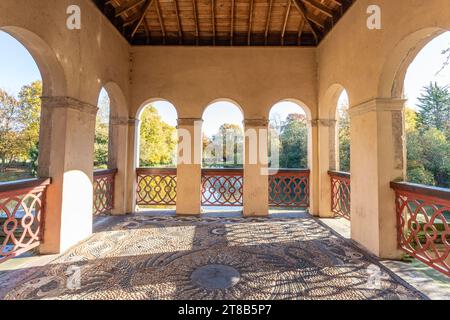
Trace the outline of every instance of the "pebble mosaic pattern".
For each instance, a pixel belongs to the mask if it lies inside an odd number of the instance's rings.
[[[291,219],[193,218],[159,217],[141,215],[128,217],[106,231],[99,232],[29,277],[5,295],[4,299],[207,299],[353,299],[422,299],[427,298],[404,283],[382,266],[372,257],[312,218]]]

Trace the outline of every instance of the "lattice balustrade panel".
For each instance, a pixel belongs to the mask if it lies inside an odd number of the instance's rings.
[[[4,192],[0,192],[0,262],[1,262],[31,250],[39,246],[42,236],[43,227],[42,224],[45,209],[46,187],[50,181],[44,183],[41,181],[33,188],[22,189]]]
[[[398,222],[398,241],[400,248],[411,256],[416,258],[448,276],[450,276],[450,229],[449,225],[450,217],[450,201],[442,199],[404,191],[396,189],[396,206]]]
[[[202,206],[223,206],[236,207],[243,206],[243,170],[230,170],[203,170],[202,175]]]
[[[351,210],[350,206],[351,204],[350,199],[351,195],[350,184],[350,175],[343,173],[334,173],[330,172],[331,184],[331,202],[332,212],[337,216],[339,216],[349,220],[351,219]]]
[[[137,174],[137,205],[146,206],[171,206],[176,205],[177,173],[176,169],[138,169]]]
[[[309,208],[310,203],[309,178],[310,173],[309,170],[281,170],[277,172],[272,172],[269,178],[269,205],[273,207],[296,208]]]
[[[102,170],[94,173],[94,179],[93,183],[94,191],[94,200],[93,209],[94,215],[110,214],[114,207],[115,177],[117,173],[117,170]]]

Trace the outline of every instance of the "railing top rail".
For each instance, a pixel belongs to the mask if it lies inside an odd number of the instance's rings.
[[[118,169],[101,169],[99,170],[95,170],[94,172],[94,176],[101,176],[105,175],[116,174],[118,171]]]
[[[280,168],[269,168],[269,172],[272,173],[309,173],[312,171],[309,169],[298,169]]]
[[[136,170],[138,174],[140,173],[149,174],[156,173],[160,174],[164,173],[173,174],[177,172],[177,168],[174,167],[170,168],[169,167],[165,168],[147,167],[149,168],[143,167],[139,167],[141,168],[137,168]]]
[[[330,174],[328,175],[332,176],[346,178],[350,178],[351,176],[351,174],[347,172],[339,171],[335,171],[331,170],[327,172]]]
[[[391,182],[391,189],[398,190],[417,194],[442,199],[450,202],[450,189],[441,188],[435,187],[416,184],[405,182]]]
[[[9,182],[4,182],[0,183],[0,194],[3,193],[20,190],[36,188],[37,187],[42,187],[47,186],[51,184],[51,178],[34,178],[30,179],[20,180]]]
[[[244,169],[242,168],[202,168],[202,172],[212,173],[215,172],[225,173],[230,172],[228,173],[239,172],[243,172]]]

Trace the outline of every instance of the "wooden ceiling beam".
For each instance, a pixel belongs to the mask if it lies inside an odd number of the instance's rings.
[[[250,47],[251,43],[251,35],[252,31],[253,17],[254,4],[254,0],[250,0],[249,17],[248,35],[247,36],[247,43]]]
[[[211,0],[211,9],[212,25],[213,43],[214,47],[216,43],[216,31],[215,14],[215,0]]]
[[[282,31],[281,38],[281,45],[284,46],[284,40],[287,24],[289,17],[291,7],[292,3],[292,0],[288,0],[288,3],[285,15]]]
[[[304,19],[306,23],[310,28],[312,32],[315,39],[316,44],[318,44],[320,39],[319,38],[321,35],[320,31],[318,30],[314,23],[312,23],[307,14],[307,10],[301,0],[293,0],[295,5],[303,19]]]
[[[318,10],[327,16],[331,18],[335,17],[334,16],[334,14],[333,10],[332,10],[320,2],[316,0],[301,0],[305,3]]]
[[[165,27],[164,23],[163,18],[160,11],[159,1],[157,0],[155,0],[155,4],[157,16],[159,21],[161,31],[163,39],[163,44],[165,44],[166,40],[166,34]]]
[[[233,45],[234,35],[234,24],[235,6],[235,0],[231,0],[231,11],[230,16],[231,14],[230,31],[230,43],[231,47]]]
[[[192,0],[193,10],[193,15],[194,17],[195,29],[196,43],[198,46],[199,42],[199,29],[198,18],[197,5],[196,0]]]
[[[147,12],[147,11],[152,4],[153,4],[154,0],[146,0],[145,4],[144,4],[140,14],[140,16],[132,31],[131,35],[131,39],[135,37],[134,36],[136,33],[139,27],[143,21]]]
[[[271,19],[272,12],[273,0],[269,0],[269,4],[266,21],[265,34],[265,45],[267,45],[269,31]]]
[[[178,32],[179,42],[181,45],[183,42],[183,33],[181,24],[180,20],[180,16],[179,13],[177,0],[173,0],[174,4],[176,17],[177,25]]]
[[[137,7],[143,3],[144,3],[145,0],[138,0],[133,3],[133,4],[120,8],[120,7],[117,9],[116,10],[115,16],[116,18],[123,15],[125,13]]]

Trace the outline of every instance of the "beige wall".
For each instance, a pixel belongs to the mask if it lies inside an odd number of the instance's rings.
[[[133,115],[141,105],[150,99],[158,98],[168,100],[176,107],[180,118],[201,118],[204,110],[210,103],[218,99],[230,99],[234,101],[242,108],[245,118],[268,118],[270,108],[276,103],[284,99],[296,99],[301,101],[310,108],[314,117],[317,109],[316,66],[315,49],[277,48],[235,48],[191,47],[132,47],[132,54],[133,63],[131,96]]]

